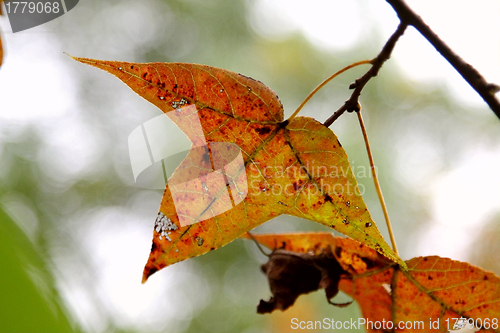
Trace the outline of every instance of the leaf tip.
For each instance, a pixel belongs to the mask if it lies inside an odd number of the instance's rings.
[[[403,259],[399,257],[399,255],[395,253],[395,252],[388,256],[388,255],[384,253],[380,253],[383,255],[387,258],[389,259],[399,266],[403,271],[407,272],[408,270],[408,268],[406,263]]]
[[[91,61],[93,60],[88,58],[75,57],[65,52],[62,52],[74,60],[79,62],[91,65],[94,63],[95,63],[95,61]]]
[[[83,60],[91,60],[90,59],[75,57],[71,55],[66,52],[62,52],[66,55],[72,59],[76,61],[84,63],[88,63],[88,61],[87,62]]]
[[[147,281],[149,277],[158,271],[158,268],[152,267],[147,267],[150,265],[146,265],[143,272],[142,283],[143,284]]]
[[[151,274],[150,273],[145,266],[143,273],[141,284],[145,284],[146,283],[148,279]]]

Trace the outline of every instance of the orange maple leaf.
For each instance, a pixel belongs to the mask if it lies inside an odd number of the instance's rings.
[[[194,148],[210,145],[205,154],[191,151],[170,179],[164,193],[155,227],[151,252],[143,274],[143,283],[153,273],[169,265],[219,248],[259,225],[282,214],[286,214],[305,218],[328,226],[363,243],[404,267],[404,263],[384,241],[360,194],[346,154],[336,136],[331,130],[312,118],[297,117],[289,122],[284,120],[283,106],[275,93],[261,82],[230,71],[202,65],[175,63],[155,63],[145,64],[73,58],[78,61],[100,68],[116,76],[142,97],[155,105],[171,119],[191,140]],[[200,182],[195,188],[188,191],[182,180],[196,178],[202,170],[213,170],[213,143],[235,143],[243,152],[244,168],[235,171],[233,182],[242,185],[241,175],[246,173],[248,189],[245,197],[232,197],[233,208],[224,211],[225,207],[220,207],[220,196],[230,191],[213,183]],[[190,217],[195,223],[187,225],[182,221]],[[182,203],[175,202],[178,195],[182,195]],[[197,129],[198,122],[202,128],[202,135]]]

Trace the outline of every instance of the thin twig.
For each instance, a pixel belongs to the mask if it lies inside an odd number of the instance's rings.
[[[313,90],[304,100],[295,111],[287,120],[289,123],[296,116],[307,102],[325,85],[333,79],[344,72],[354,67],[365,64],[369,64],[372,62],[369,60],[364,60],[352,64],[345,67],[335,73],[326,79]]]
[[[500,118],[500,103],[494,94],[500,91],[500,86],[487,82],[485,78],[472,66],[465,61],[457,54],[424,22],[421,17],[414,12],[403,0],[386,0],[394,9],[402,23],[404,22],[418,30],[427,40],[461,75],[483,99],[489,106],[494,113]]]
[[[329,118],[323,123],[327,128],[346,111],[350,112],[359,110],[358,107],[359,103],[358,100],[362,90],[368,81],[372,78],[378,75],[378,73],[384,62],[389,59],[397,41],[403,34],[408,24],[402,21],[386,43],[377,57],[370,61],[372,65],[368,71],[361,77],[351,84],[349,88],[354,90],[349,99]]]
[[[398,254],[397,246],[390,221],[388,212],[382,192],[376,171],[372,153],[370,147],[366,130],[361,113],[361,109],[358,105],[359,111],[356,112],[358,117],[359,122],[365,143],[366,148],[369,160],[371,170],[373,177],[374,183],[380,203],[381,204],[384,216],[387,226],[390,238],[394,252]]]

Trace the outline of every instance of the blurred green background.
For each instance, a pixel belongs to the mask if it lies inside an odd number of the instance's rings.
[[[286,2],[271,5],[263,0],[228,1],[116,0],[102,1],[82,0],[76,8],[58,19],[22,33],[10,34],[6,16],[0,19],[6,58],[0,72],[0,332],[259,332],[290,332],[290,319],[309,320],[347,320],[361,316],[356,304],[340,309],[326,304],[323,290],[300,298],[294,307],[283,313],[256,315],[258,300],[270,298],[269,286],[259,267],[265,260],[252,243],[239,240],[209,254],[174,265],[154,275],[144,286],[139,283],[150,248],[152,231],[162,193],[135,187],[128,156],[127,137],[134,128],[161,113],[109,74],[73,61],[62,52],[81,57],[138,62],[191,62],[225,68],[258,79],[276,91],[286,110],[290,115],[313,88],[329,75],[352,62],[374,57],[382,47],[398,19],[383,0],[334,1],[326,8],[324,2],[298,3],[314,11],[331,13],[331,20],[352,21],[329,33],[334,44],[326,45],[282,18]],[[398,45],[392,58],[363,92],[361,100],[374,154],[402,258],[434,254],[471,262],[500,275],[500,176],[500,122],[480,100],[468,102],[453,94],[446,82],[435,79],[421,81],[410,78],[398,60]],[[364,73],[366,67],[351,70],[328,85],[300,113],[324,121],[350,96],[349,84]],[[369,166],[355,115],[345,114],[331,126],[347,151],[355,173]],[[282,216],[258,228],[255,232],[272,232],[327,229],[308,221]],[[388,236],[370,176],[357,178],[366,188],[365,199],[384,236]],[[459,75],[451,74],[451,80],[460,81]],[[349,300],[341,294],[337,302]],[[414,44],[416,53],[421,44]]]

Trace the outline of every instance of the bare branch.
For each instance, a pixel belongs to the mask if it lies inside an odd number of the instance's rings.
[[[472,66],[466,62],[445,44],[431,28],[402,0],[386,0],[395,10],[401,21],[413,26],[426,38],[429,43],[433,45],[438,52],[452,65],[483,99],[489,106],[494,113],[500,118],[500,103],[495,95],[500,89],[498,85],[492,83],[488,83],[484,77]]]
[[[349,99],[329,118],[323,124],[328,127],[339,117],[346,111],[350,112],[355,111],[359,111],[359,104],[358,100],[362,90],[368,81],[372,78],[378,75],[378,73],[383,64],[389,59],[397,41],[403,34],[408,24],[402,21],[386,43],[378,56],[371,61],[372,66],[370,68],[364,75],[351,84],[349,88],[354,90]]]

